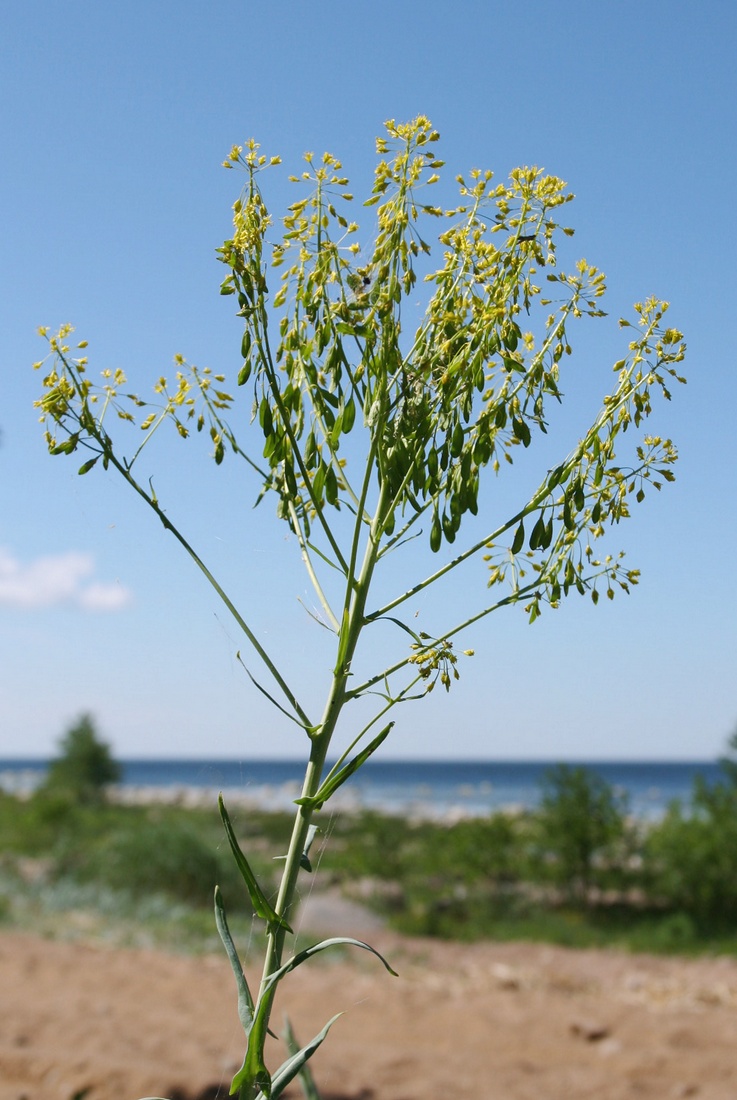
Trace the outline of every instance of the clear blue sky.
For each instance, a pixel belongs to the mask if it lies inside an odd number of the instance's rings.
[[[30,0],[5,6],[0,54],[1,209],[0,378],[0,756],[45,755],[74,715],[91,710],[118,755],[295,756],[303,753],[298,731],[275,720],[236,662],[239,634],[173,541],[122,484],[100,470],[78,479],[78,461],[47,457],[33,405],[39,381],[29,365],[44,353],[35,328],[70,321],[89,342],[92,368],[123,366],[140,390],[170,368],[174,353],[232,375],[239,367],[240,330],[228,298],[221,298],[214,250],[226,234],[240,179],[219,166],[230,145],[252,135],[285,162],[267,184],[274,214],[289,200],[286,179],[307,149],[339,154],[359,196],[370,186],[375,138],[385,119],[428,115],[440,131],[449,177],[478,164],[504,176],[517,165],[535,163],[566,179],[578,197],[570,211],[575,250],[608,273],[610,319],[581,328],[568,384],[564,454],[584,430],[623,346],[615,321],[633,302],[653,293],[671,301],[671,321],[688,336],[688,383],[654,419],[652,428],[679,444],[678,482],[641,508],[621,531],[620,543],[644,577],[633,595],[600,607],[576,598],[530,627],[520,610],[494,616],[463,641],[477,650],[452,694],[403,709],[385,756],[543,758],[679,758],[715,756],[737,721],[735,550],[737,546],[735,432],[737,397],[734,342],[737,148],[737,9],[726,0],[698,6],[684,0],[505,4],[438,0],[363,3],[130,0],[124,5]],[[294,680],[317,699],[330,664],[297,597],[308,596],[297,553],[266,506],[252,513],[253,491],[230,462],[216,472],[201,445],[170,442],[151,461],[161,496],[207,560],[223,577],[268,646],[284,652]],[[485,584],[482,568],[464,574],[457,599],[471,599]]]

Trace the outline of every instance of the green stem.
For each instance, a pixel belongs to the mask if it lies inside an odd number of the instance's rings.
[[[381,492],[370,530],[360,574],[355,581],[353,601],[342,625],[338,642],[338,655],[322,720],[317,733],[313,736],[310,757],[306,768],[301,797],[311,799],[320,788],[327,755],[342,709],[348,697],[346,689],[350,668],[365,621],[365,606],[377,558],[386,507],[386,493]],[[288,921],[295,896],[301,861],[314,811],[310,804],[298,806],[275,907],[277,913]],[[267,998],[267,1020],[271,1013],[277,986],[268,979],[281,965],[286,932],[282,926],[270,929],[258,1001]]]
[[[302,559],[314,589],[334,631],[338,633],[340,625],[329,603],[315,571],[293,502],[289,501],[289,509],[292,527],[297,538],[300,548]]]

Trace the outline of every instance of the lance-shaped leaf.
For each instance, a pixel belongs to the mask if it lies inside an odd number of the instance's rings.
[[[296,805],[308,806],[319,810],[322,806],[349,777],[356,772],[384,741],[395,723],[391,722],[372,740],[369,745],[338,770],[330,773],[314,796],[305,796],[295,800]]]
[[[263,1058],[263,1052],[268,1026],[268,1016],[271,1005],[269,991],[290,972],[314,955],[333,946],[347,945],[359,947],[375,955],[392,975],[398,976],[386,959],[370,945],[362,941],[347,937],[335,937],[311,946],[298,953],[269,975],[263,984],[248,1040],[248,1045],[243,1064],[233,1079],[231,1086],[231,1096],[245,1085],[257,1085],[262,1091],[265,1098],[279,1096],[275,1091],[276,1079],[272,1085]],[[307,1045],[300,1054],[304,1059],[296,1065],[290,1077],[282,1083],[283,1089],[327,1034],[327,1027],[318,1039]],[[283,1065],[278,1073],[285,1069]]]
[[[382,963],[388,972],[394,976],[398,976],[387,960],[377,950],[367,943],[350,937],[333,937],[320,942],[307,948],[296,954],[280,967],[269,975],[264,984],[266,990],[280,981],[287,974],[312,956],[333,946],[354,946],[367,951],[376,956]]]
[[[278,915],[263,893],[249,864],[239,845],[223,800],[221,793],[218,799],[219,808],[229,843],[238,868],[245,883],[256,915],[267,921],[271,925],[277,925],[292,933],[291,928],[284,918]]]
[[[276,1100],[287,1086],[302,1070],[308,1060],[323,1042],[332,1026],[341,1014],[339,1013],[328,1021],[324,1028],[304,1047],[297,1053],[284,1062],[275,1074],[268,1093],[263,1091],[258,1094],[255,1100]]]
[[[243,968],[230,932],[226,916],[220,888],[216,885],[214,894],[215,916],[217,929],[231,965],[235,977],[238,994],[238,1015],[247,1036],[250,1032],[253,1022],[254,1010],[254,1002],[244,974]]]
[[[306,1100],[322,1100],[309,1067],[305,1062],[299,1071],[300,1083]],[[289,1018],[285,1016],[285,1029],[284,1040],[290,1057],[296,1057],[302,1053],[299,1043],[294,1034]]]
[[[230,1088],[231,1097],[245,1086],[256,1086],[261,1089],[265,1100],[270,1097],[274,1100],[293,1078],[320,1044],[337,1016],[296,1056],[278,1070],[273,1082],[268,1074],[264,1060],[264,1047],[272,998],[268,995],[275,985],[309,958],[331,947],[346,945],[353,947],[360,947],[382,961],[389,973],[397,977],[396,971],[375,948],[359,939],[354,939],[348,936],[335,936],[305,949],[286,961],[284,965],[273,971],[263,984],[259,1000],[256,1007],[243,1064],[233,1079]],[[281,1075],[288,1064],[290,1076],[281,1079]],[[277,1092],[277,1080],[281,1086]]]

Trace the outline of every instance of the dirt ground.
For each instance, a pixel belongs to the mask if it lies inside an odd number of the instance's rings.
[[[306,1042],[335,1012],[344,1012],[311,1064],[324,1097],[364,1100],[619,1100],[630,1098],[733,1100],[737,1097],[737,962],[730,959],[684,960],[528,945],[487,943],[473,946],[404,939],[382,931],[372,937],[401,975],[394,979],[366,952],[321,957],[291,974],[283,987],[274,1022],[278,1029],[286,1006],[298,1037]],[[243,1040],[237,1019],[232,975],[222,957],[198,958],[46,940],[19,932],[0,933],[0,1100],[135,1100],[147,1096],[192,1100],[227,1096],[229,1078],[241,1061]]]

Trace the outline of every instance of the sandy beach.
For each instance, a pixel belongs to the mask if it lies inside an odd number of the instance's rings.
[[[368,953],[339,954],[293,972],[283,988],[274,1022],[279,1029],[287,1007],[297,1035],[305,1042],[336,1012],[344,1012],[311,1064],[324,1097],[336,1100],[554,1100],[699,1097],[703,1100],[733,1100],[737,1092],[737,962],[730,959],[688,960],[517,944],[465,945],[406,939],[381,931],[371,939],[392,961],[401,976],[392,979]],[[0,1100],[136,1100],[147,1095],[189,1100],[226,1096],[229,1079],[243,1054],[230,971],[220,956],[193,957],[44,939],[8,930],[0,935]]]

